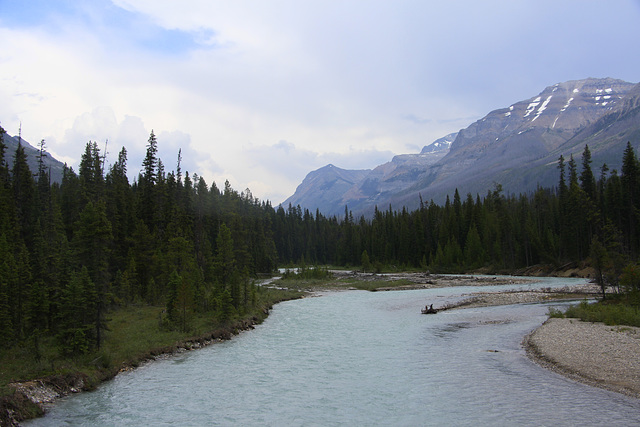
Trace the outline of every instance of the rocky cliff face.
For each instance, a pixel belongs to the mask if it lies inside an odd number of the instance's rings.
[[[385,209],[390,203],[395,209],[405,206],[411,209],[418,208],[420,197],[440,203],[457,188],[462,195],[469,193],[483,195],[498,182],[509,193],[532,191],[538,186],[554,186],[558,179],[556,163],[560,155],[580,157],[585,145],[589,145],[595,171],[606,161],[610,169],[619,168],[624,148],[628,140],[637,148],[640,144],[640,85],[610,78],[598,79],[590,78],[551,85],[534,97],[491,112],[455,135],[448,148],[447,136],[424,148],[420,154],[395,156],[393,160],[367,173],[338,199],[336,192],[322,204],[316,204],[320,197],[317,193],[314,199],[297,198],[301,206],[330,214],[343,212],[345,204],[356,214],[370,215],[375,205]]]

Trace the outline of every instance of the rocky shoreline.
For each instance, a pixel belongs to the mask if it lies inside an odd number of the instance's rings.
[[[542,366],[575,380],[637,398],[640,397],[640,328],[628,326],[608,326],[601,323],[591,323],[569,318],[550,318],[541,326],[524,338],[523,344],[528,356]]]

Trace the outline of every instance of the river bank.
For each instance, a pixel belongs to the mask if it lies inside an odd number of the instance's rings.
[[[591,323],[569,318],[550,318],[522,341],[528,356],[542,366],[578,381],[634,397],[640,398],[640,337],[640,328],[628,326],[608,326],[601,323]]]
[[[169,357],[175,354],[198,349],[214,343],[228,340],[243,331],[253,329],[255,325],[262,323],[268,315],[274,304],[284,300],[299,298],[299,295],[279,298],[274,300],[270,303],[262,306],[254,313],[223,326],[219,326],[207,332],[185,337],[176,341],[169,345],[155,346],[144,349],[121,363],[111,363],[107,366],[100,367],[86,371],[82,367],[58,369],[59,373],[38,377],[31,375],[20,381],[4,384],[11,392],[0,397],[0,426],[19,426],[21,421],[42,416],[48,406],[60,398],[75,393],[93,390],[100,384],[113,378],[122,372],[134,369],[145,363]]]
[[[453,276],[445,276],[422,273],[404,273],[381,275],[373,275],[350,272],[344,272],[338,275],[338,280],[350,278],[360,281],[378,282],[374,290],[378,291],[391,290],[402,290],[459,286],[478,286],[480,291],[465,295],[463,299],[448,309],[538,302],[550,300],[592,298],[599,290],[593,285],[587,284],[559,289],[543,289],[518,291],[510,290],[491,292],[483,292],[480,288],[484,286],[507,285],[520,285],[535,281],[535,279],[505,276],[471,276],[467,275]],[[0,425],[17,425],[17,420],[41,415],[43,407],[61,396],[95,387],[97,379],[89,380],[84,376],[71,374],[23,382],[14,384],[14,400],[10,402],[0,402]],[[110,379],[119,372],[134,368],[145,361],[165,357],[175,353],[199,348],[217,341],[230,338],[239,331],[252,328],[255,323],[249,322],[241,325],[236,325],[222,334],[209,334],[180,342],[173,346],[151,351],[145,356],[134,362],[107,372],[98,382]],[[352,288],[348,281],[337,288],[348,289]],[[326,289],[336,290],[335,285]]]
[[[628,326],[608,326],[601,323],[584,322],[577,319],[551,318],[524,338],[523,345],[529,358],[544,367],[574,380],[640,399],[640,345],[640,328]],[[481,291],[470,293],[460,300],[438,308],[444,310],[568,300],[589,299],[597,298],[602,290],[592,282],[555,289],[547,288],[532,290],[511,290],[487,292]],[[443,276],[400,273],[395,275],[385,275],[377,280],[410,280],[411,284],[389,287],[381,286],[377,291],[403,290],[452,286],[479,286],[521,284],[536,280],[521,277],[497,276]],[[569,266],[565,269],[556,271],[554,275],[562,277],[591,277],[592,269]],[[548,270],[538,267],[527,270],[529,276],[538,277],[541,272],[549,274]],[[376,278],[370,277],[364,280],[376,280]]]

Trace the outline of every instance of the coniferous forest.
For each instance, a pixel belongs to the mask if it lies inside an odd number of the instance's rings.
[[[606,165],[592,165],[588,146],[578,162],[573,158],[558,158],[558,185],[554,188],[539,188],[530,194],[506,195],[498,183],[483,195],[453,193],[442,206],[424,199],[416,212],[379,206],[370,217],[354,218],[346,206],[344,217],[330,217],[295,206],[277,207],[253,197],[249,190],[238,193],[226,182],[223,189],[181,169],[179,152],[174,170],[168,171],[157,155],[158,141],[151,131],[140,175],[131,183],[128,178],[127,151],[123,147],[114,163],[108,166],[95,141],[87,143],[77,171],[65,166],[62,183],[52,183],[42,160],[45,144],[41,145],[38,171],[30,171],[23,148],[9,154],[0,138],[0,347],[8,348],[43,335],[54,337],[61,355],[83,354],[99,348],[108,330],[109,313],[128,306],[164,306],[159,327],[186,329],[190,312],[207,313],[222,322],[233,318],[256,303],[260,289],[251,282],[258,274],[274,272],[278,266],[309,264],[357,267],[375,271],[417,268],[434,272],[511,271],[538,264],[560,266],[585,261],[596,269],[598,284],[637,291],[639,270],[636,264],[640,247],[640,164],[630,144],[622,153],[622,171],[609,170]],[[7,166],[8,155],[13,157],[13,168]]]

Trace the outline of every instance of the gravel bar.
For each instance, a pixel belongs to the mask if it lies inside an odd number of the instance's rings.
[[[542,366],[578,381],[635,397],[640,399],[640,328],[627,326],[608,326],[601,323],[591,323],[569,318],[551,318],[526,337],[523,343],[529,357]]]

